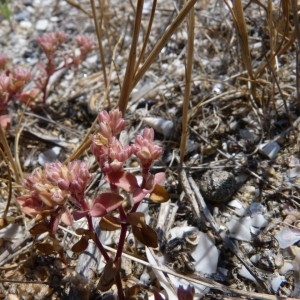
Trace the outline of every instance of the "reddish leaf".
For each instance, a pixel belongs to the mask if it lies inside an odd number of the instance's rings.
[[[132,174],[128,172],[120,172],[116,174],[114,173],[110,174],[107,176],[107,180],[111,183],[123,189],[128,192],[132,192],[136,189],[139,188],[136,177]]]
[[[88,214],[88,211],[73,211],[72,213],[75,221],[76,221],[84,217]]]
[[[44,254],[49,255],[55,252],[55,250],[53,246],[49,243],[39,243],[41,244],[36,244],[36,249],[43,253]]]
[[[144,213],[140,212],[132,212],[134,213],[129,213],[127,216],[127,221],[130,225],[140,227],[141,229],[145,223],[145,217]]]
[[[82,236],[80,240],[72,246],[71,250],[74,252],[79,253],[77,252],[82,252],[88,247],[88,243],[89,237],[85,236]]]
[[[95,200],[92,208],[90,211],[90,215],[93,217],[101,217],[112,211],[121,205],[123,201],[123,197],[118,194],[110,192],[106,192],[101,194],[97,196]]]
[[[154,202],[157,203],[161,203],[165,202],[169,200],[169,195],[166,189],[162,186],[158,184],[157,183],[154,187],[154,188],[150,195],[150,199]]]
[[[156,232],[149,226],[146,224],[144,222],[142,227],[132,226],[132,232],[137,239],[138,240],[145,245],[149,247],[155,248],[158,247],[158,241]]]
[[[114,263],[112,259],[110,259],[107,263],[103,270],[100,280],[97,287],[100,291],[104,292],[110,289],[111,287],[115,282],[115,278],[118,273],[119,273],[121,264],[121,260],[119,259],[117,263]]]
[[[44,223],[39,223],[35,225],[28,231],[33,235],[39,235],[43,233],[48,232],[50,231],[49,227]]]
[[[120,228],[121,227],[120,223],[121,224],[118,219],[112,216],[107,215],[102,218],[99,224],[99,225],[102,230],[110,231],[114,231]]]
[[[137,203],[143,200],[148,193],[149,195],[149,191],[141,189],[142,188],[138,188],[133,191],[133,197],[134,203]]]
[[[154,176],[154,183],[157,184],[162,185],[165,181],[165,176],[166,176],[164,172],[158,172],[160,173],[156,173]]]
[[[78,235],[89,235],[90,233],[91,232],[87,229],[83,228],[79,228],[75,230],[75,233]]]

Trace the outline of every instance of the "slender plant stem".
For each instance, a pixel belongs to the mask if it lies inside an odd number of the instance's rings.
[[[118,300],[124,300],[125,298],[124,294],[123,289],[121,278],[120,272],[118,272],[115,278],[118,292]]]
[[[91,216],[89,215],[87,215],[86,218],[88,223],[88,227],[90,231],[93,235],[93,239],[97,247],[105,259],[107,263],[110,259],[109,254],[108,256],[107,252],[100,241],[96,233],[93,225]]]

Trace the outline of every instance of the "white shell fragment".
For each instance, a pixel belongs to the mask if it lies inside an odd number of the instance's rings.
[[[44,151],[44,152],[39,154],[38,159],[39,164],[42,166],[44,166],[45,163],[47,163],[55,161],[58,157],[61,151],[61,147],[56,146],[54,147],[53,147],[48,150]]]
[[[283,282],[285,282],[285,277],[283,276],[277,275],[271,279],[270,282],[272,289],[274,293],[278,293],[277,292]]]
[[[187,226],[180,227],[175,227],[171,229],[168,233],[168,242],[176,238],[185,238],[188,243],[197,247],[190,253],[193,258],[195,262],[195,270],[204,274],[211,274],[216,273],[218,261],[219,254],[218,250],[211,239],[203,232],[199,231],[197,227]],[[192,238],[186,233],[193,233]],[[186,239],[190,239],[189,241]]]
[[[276,233],[275,237],[277,240],[279,244],[280,248],[284,249],[291,246],[300,240],[300,230],[298,229],[292,229],[288,227],[284,227],[277,233]]]
[[[244,215],[246,213],[246,209],[243,204],[242,204],[240,200],[236,199],[235,199],[231,201],[227,204],[227,205],[232,208],[234,209],[236,215],[240,216],[240,217]]]
[[[163,118],[145,117],[147,118],[143,118],[143,121],[149,126],[159,133],[163,134],[165,138],[169,137],[174,129],[174,125],[173,121],[164,119]]]
[[[195,270],[204,274],[211,274],[216,273],[217,267],[218,262],[219,252],[217,248],[208,236],[204,233],[199,231],[198,234],[199,239],[198,240],[198,244],[197,246],[191,254],[191,255],[195,261]]]
[[[260,153],[266,156],[270,159],[272,160],[273,159],[276,157],[280,149],[280,147],[278,143],[277,142],[269,141],[260,145],[259,149]]]
[[[251,282],[257,283],[257,281],[256,280],[246,268],[243,264],[242,267],[239,269],[238,274],[243,277],[247,279],[253,281]]]
[[[261,204],[262,203],[257,202],[253,202],[250,206],[249,209],[251,213],[251,215],[254,215],[264,213],[266,211],[266,207]]]
[[[250,228],[252,220],[251,219],[248,215],[247,217],[239,218],[234,218],[234,217],[226,223],[226,227],[228,228],[230,234],[229,235],[229,236],[238,240],[245,241],[251,241],[251,235]]]
[[[254,215],[251,219],[251,224],[253,227],[260,228],[266,227],[268,225],[268,221],[266,220],[262,214],[258,214]]]
[[[169,230],[168,235],[168,241],[169,241],[175,238],[183,238],[183,236],[187,233],[195,231],[198,231],[197,227],[189,226],[183,226],[181,227],[173,227],[173,228]]]

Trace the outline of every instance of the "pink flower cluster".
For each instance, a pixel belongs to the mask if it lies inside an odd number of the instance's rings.
[[[154,132],[152,128],[146,128],[141,135],[137,135],[134,144],[130,146],[121,144],[117,137],[121,131],[125,128],[125,122],[120,111],[115,109],[109,112],[104,111],[99,113],[98,117],[99,125],[99,133],[98,133],[92,137],[92,141],[91,150],[98,162],[103,172],[106,174],[119,171],[122,169],[124,164],[133,153],[139,159],[142,169],[146,169],[148,171],[154,161],[162,155],[162,148],[154,143]]]
[[[165,181],[165,174],[162,172],[154,175],[149,172],[149,168],[153,163],[162,153],[162,148],[154,144],[154,133],[152,129],[145,129],[142,135],[137,136],[133,145],[124,145],[118,140],[118,136],[125,127],[125,122],[119,110],[113,110],[108,113],[105,111],[98,114],[99,126],[99,132],[92,137],[91,151],[95,156],[103,173],[111,188],[111,192],[105,192],[95,196],[91,201],[86,198],[85,191],[91,179],[91,175],[86,164],[80,161],[73,161],[66,165],[59,162],[48,163],[42,168],[37,169],[25,180],[24,185],[27,192],[17,199],[24,213],[31,216],[42,215],[50,215],[52,220],[49,224],[51,230],[55,231],[60,220],[67,225],[71,224],[74,216],[76,220],[83,217],[101,217],[121,206],[124,199],[119,194],[118,187],[131,194],[134,204],[138,204],[147,194],[151,194],[160,185]],[[139,182],[137,177],[129,172],[123,170],[123,166],[131,155],[136,155],[140,162],[141,168],[142,182]],[[69,200],[72,204],[73,208],[72,212],[69,211]]]
[[[57,226],[60,219],[67,225],[71,225],[73,219],[71,214],[66,205],[68,200],[72,200],[77,206],[81,207],[82,203],[81,203],[84,196],[84,192],[91,178],[91,176],[85,163],[80,161],[72,161],[67,166],[59,162],[49,163],[45,164],[44,169],[39,168],[34,170],[32,174],[25,180],[23,185],[27,189],[27,193],[21,196],[17,199],[24,213],[30,216],[35,216],[42,213],[53,214],[56,220],[55,225],[52,229],[54,232],[57,228]]]
[[[91,150],[97,160],[102,171],[105,175],[108,182],[113,186],[119,187],[128,192],[133,194],[133,199],[135,203],[139,202],[148,194],[152,192],[156,184],[163,184],[165,177],[165,173],[159,173],[154,175],[150,174],[149,170],[154,161],[162,155],[162,148],[154,143],[154,132],[152,128],[146,128],[141,135],[137,135],[134,144],[130,145],[122,145],[118,138],[118,136],[125,127],[125,122],[119,110],[116,109],[109,112],[104,111],[99,113],[98,117],[99,125],[99,132],[92,137]],[[138,184],[137,178],[132,174],[123,170],[124,164],[132,155],[135,155],[139,160],[141,168],[141,173],[143,180],[141,184]]]
[[[19,67],[14,69],[10,72],[7,70],[3,70],[0,74],[0,111],[2,111],[6,109],[8,102],[14,98],[15,97],[20,97],[22,91],[25,85],[29,80],[31,77],[31,73],[28,71]]]

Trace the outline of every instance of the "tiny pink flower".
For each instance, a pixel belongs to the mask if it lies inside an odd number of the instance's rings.
[[[22,90],[26,83],[31,77],[31,72],[22,68],[17,68],[13,69],[10,75],[10,83],[9,88],[11,92],[16,93]]]
[[[153,143],[154,136],[154,132],[152,128],[145,128],[142,135],[138,135],[135,140],[135,144],[131,147],[133,147],[133,153],[138,157],[140,161],[142,166],[146,168],[149,168],[154,161],[162,155],[163,151],[161,147]]]
[[[36,39],[39,44],[47,56],[54,53],[61,45],[61,44],[65,42],[67,37],[64,33],[60,32],[56,32],[52,33],[49,33],[39,37],[39,38]]]
[[[98,119],[100,125],[102,123],[107,124],[107,128],[109,128],[112,136],[117,136],[125,127],[125,121],[122,117],[122,113],[117,109],[113,109],[115,110],[112,110],[108,113],[107,111],[103,111],[98,114]],[[101,134],[102,133],[101,131],[101,127],[100,130]]]
[[[71,162],[67,165],[62,164],[61,162],[57,162],[45,164],[45,171],[47,179],[51,181],[52,183],[57,185],[61,190],[68,191],[73,196],[79,197],[83,196],[85,190],[91,178],[91,175],[88,170],[86,163],[77,160]]]
[[[7,73],[3,71],[3,72],[0,73],[0,92],[7,92],[9,88],[10,81],[10,77],[6,74]]]
[[[18,95],[18,99],[24,103],[26,104],[32,101],[35,101],[38,97],[41,92],[40,89],[36,88],[33,88],[27,91],[23,92],[22,92]]]
[[[78,64],[85,60],[89,52],[91,52],[93,49],[93,40],[89,37],[81,35],[78,35],[76,39],[77,44],[80,50],[80,56],[78,57],[74,57],[73,59],[75,64]]]

